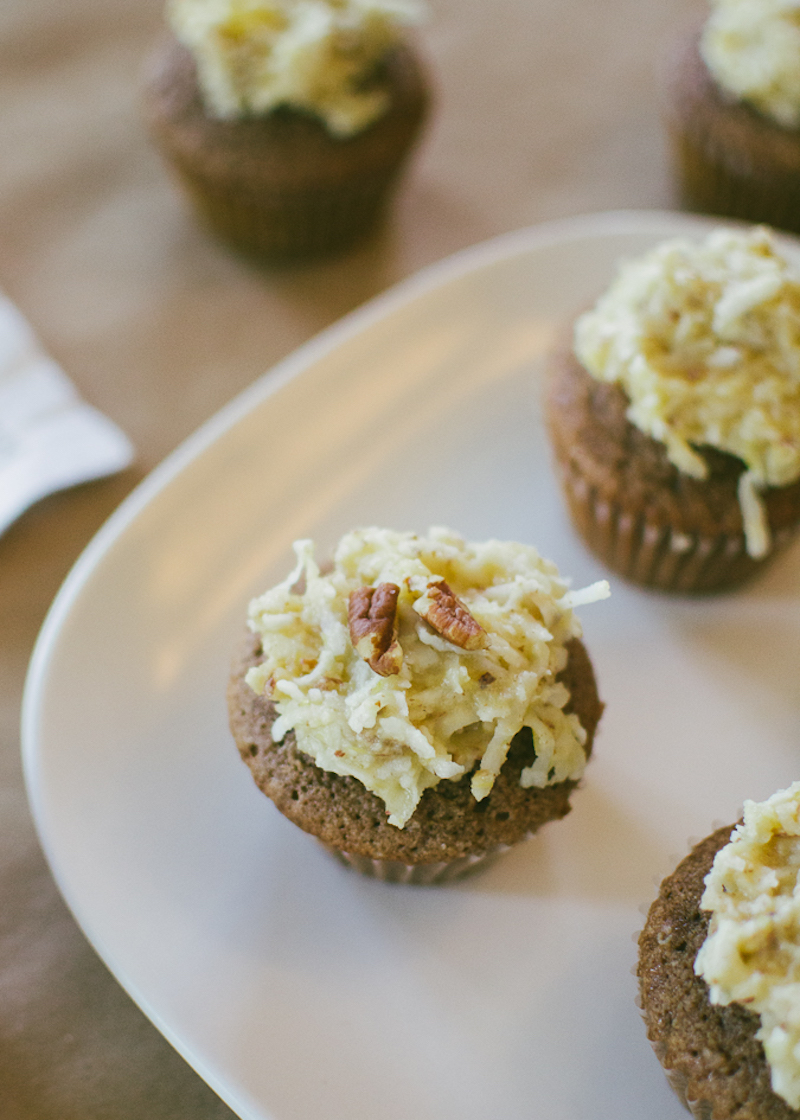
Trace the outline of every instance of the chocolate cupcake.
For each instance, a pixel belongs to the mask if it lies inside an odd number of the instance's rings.
[[[800,1039],[800,1018],[793,992],[800,976],[797,903],[793,896],[798,878],[800,783],[761,804],[746,803],[744,825],[722,828],[703,840],[662,884],[640,937],[638,972],[641,1004],[648,1036],[675,1092],[698,1120],[794,1120],[800,1117],[800,1065],[797,1052]]]
[[[314,836],[345,863],[369,875],[393,881],[432,883],[455,877],[569,812],[569,797],[583,773],[602,710],[591,665],[571,606],[607,595],[607,585],[570,593],[554,567],[528,546],[494,541],[472,546],[447,529],[431,530],[427,537],[370,528],[346,535],[338,545],[330,571],[319,572],[310,542],[297,542],[298,565],[285,581],[250,604],[250,630],[234,662],[228,692],[230,724],[241,755],[259,787],[289,819]]]
[[[800,278],[777,251],[768,232],[759,228],[743,233],[719,229],[700,242],[670,240],[624,268],[594,309],[577,320],[574,340],[554,354],[545,408],[560,480],[574,524],[587,545],[602,561],[634,583],[667,591],[694,593],[725,590],[753,576],[791,539],[800,521]]]
[[[144,86],[145,110],[151,133],[207,226],[231,245],[270,260],[312,257],[343,249],[376,228],[425,120],[429,101],[428,82],[418,58],[402,29],[416,11],[409,3],[384,0],[334,2],[330,0],[255,0],[244,8],[231,0],[175,0],[166,8],[174,32],[154,53]]]
[[[703,28],[684,35],[670,53],[665,79],[665,112],[682,202],[689,208],[764,223],[800,233],[800,26],[795,5],[781,0],[713,0],[710,18]]]

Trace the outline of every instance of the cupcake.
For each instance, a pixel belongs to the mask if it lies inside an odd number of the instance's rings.
[[[746,802],[743,824],[719,829],[696,846],[661,887],[640,937],[638,974],[642,1009],[649,1038],[677,1094],[695,1116],[704,1120],[794,1120],[800,1117],[800,815],[800,782],[761,803]]]
[[[800,20],[795,0],[711,0],[711,13],[703,28],[683,37],[669,60],[665,85],[665,107],[676,172],[683,200],[691,208],[768,224],[800,232]]]
[[[591,550],[607,565],[640,585],[676,592],[711,592],[733,587],[761,569],[791,537],[800,521],[800,275],[779,253],[768,230],[756,227],[745,233],[719,229],[699,241],[672,239],[626,265],[595,307],[577,319],[573,338],[553,356],[546,410],[559,476],[575,526]]]
[[[431,529],[427,537],[373,528],[348,533],[338,544],[330,567],[319,569],[311,541],[296,542],[297,565],[284,581],[251,603],[247,634],[233,666],[228,693],[230,725],[241,755],[258,785],[282,813],[356,870],[388,880],[426,883],[452,878],[569,812],[569,796],[584,772],[602,707],[573,606],[607,596],[605,581],[579,592],[570,592],[555,567],[528,545],[495,541],[472,545],[447,529]]]
[[[427,80],[405,30],[422,11],[407,0],[169,0],[166,11],[171,33],[154,55],[145,83],[145,110],[152,135],[207,226],[234,247],[274,260],[316,256],[344,248],[376,227],[420,130],[429,101]]]

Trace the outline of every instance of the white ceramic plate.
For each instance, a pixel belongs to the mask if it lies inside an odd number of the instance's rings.
[[[89,939],[132,997],[202,1076],[245,1120],[531,1120],[633,1120],[682,1117],[646,1041],[634,1000],[635,936],[657,881],[714,821],[733,821],[745,797],[763,798],[800,775],[800,687],[796,659],[800,630],[800,553],[793,548],[752,589],[710,601],[680,601],[641,592],[613,579],[613,598],[581,611],[607,709],[585,784],[573,798],[573,812],[472,880],[437,890],[385,885],[348,872],[278,814],[252,783],[227,732],[224,695],[229,655],[243,625],[246,600],[288,571],[292,539],[313,535],[325,551],[343,531],[368,522],[424,530],[431,523],[450,524],[472,539],[494,536],[534,542],[580,585],[605,574],[573,537],[557,497],[538,413],[539,369],[554,332],[607,283],[617,261],[677,232],[704,228],[696,219],[655,213],[596,216],[524,231],[463,253],[398,287],[313,340],[206,425],[140,487],[87,548],[53,606],[32,661],[24,709],[24,748],[29,791],[40,834],[59,886]]]

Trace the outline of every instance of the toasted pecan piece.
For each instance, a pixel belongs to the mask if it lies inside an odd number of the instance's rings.
[[[397,605],[400,587],[391,583],[382,583],[374,587],[364,586],[351,592],[348,604],[348,618],[351,640],[356,651],[378,675],[389,676],[398,673],[403,664],[403,653],[397,638]]]
[[[428,584],[424,593],[414,604],[414,609],[436,631],[449,642],[466,650],[475,650],[486,647],[487,634],[443,579]]]

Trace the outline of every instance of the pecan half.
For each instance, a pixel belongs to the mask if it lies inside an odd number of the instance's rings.
[[[397,604],[400,587],[391,583],[383,583],[374,587],[364,586],[350,593],[348,608],[348,618],[351,640],[356,651],[378,675],[387,676],[398,673],[403,663],[403,653],[397,638]]]
[[[475,650],[485,647],[487,639],[486,633],[444,580],[428,583],[424,593],[414,604],[414,608],[440,635],[453,644],[467,650]]]

